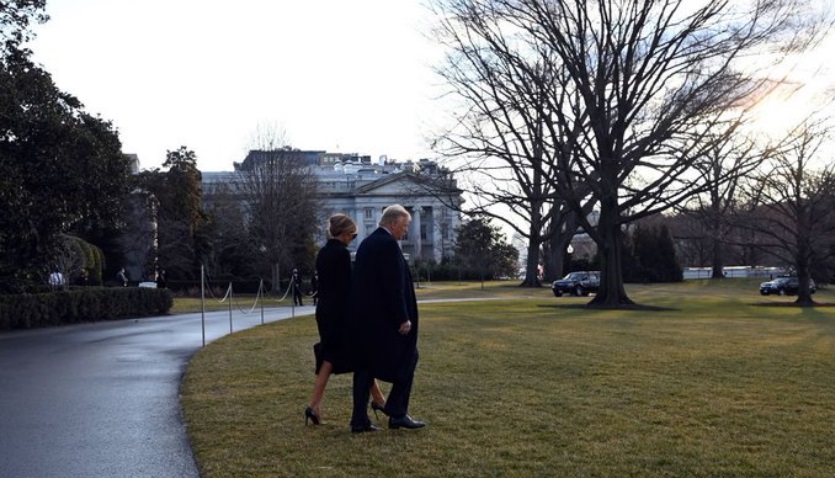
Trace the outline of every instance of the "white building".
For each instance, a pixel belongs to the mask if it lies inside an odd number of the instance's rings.
[[[361,240],[376,229],[383,210],[393,204],[401,204],[412,214],[412,221],[409,233],[401,243],[403,251],[411,261],[418,259],[440,262],[443,257],[452,255],[456,229],[460,224],[459,208],[462,200],[453,180],[445,176],[445,172],[432,161],[422,160],[416,163],[412,162],[399,163],[382,158],[373,164],[370,157],[353,154],[331,153],[323,151],[295,151],[294,154],[308,162],[317,178],[323,206],[322,221],[324,230],[327,216],[340,212],[350,215],[358,225],[358,239],[350,246],[354,251]],[[238,180],[238,171],[226,172],[203,172],[203,197],[210,200],[217,183],[233,184]],[[426,179],[434,182],[443,181],[452,193],[442,196],[431,192]],[[251,151],[242,164],[235,164],[236,170],[269,152]]]

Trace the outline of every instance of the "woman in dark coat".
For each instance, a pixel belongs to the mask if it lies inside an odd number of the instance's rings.
[[[318,276],[318,301],[316,309],[316,320],[321,342],[315,346],[316,354],[316,370],[317,376],[309,406],[305,410],[305,423],[309,420],[318,425],[321,421],[321,405],[328,380],[332,373],[338,374],[353,371],[348,344],[349,331],[348,329],[352,278],[351,273],[351,258],[347,246],[357,237],[357,226],[351,218],[343,214],[335,214],[329,220],[329,233],[330,237],[324,247],[319,251],[316,261],[316,272]],[[377,382],[375,380],[371,387],[371,394],[376,409],[381,409],[385,404],[385,398]]]

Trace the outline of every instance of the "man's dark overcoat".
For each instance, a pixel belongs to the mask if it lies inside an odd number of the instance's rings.
[[[318,274],[318,302],[316,308],[316,320],[321,340],[317,358],[317,365],[320,360],[325,360],[333,364],[333,373],[343,373],[353,370],[348,343],[349,337],[348,330],[350,317],[351,277],[351,261],[350,254],[345,244],[336,239],[330,239],[318,253],[316,261],[316,270]]]
[[[357,356],[376,378],[389,382],[405,378],[413,372],[417,351],[418,323],[418,311],[411,273],[397,241],[385,228],[379,228],[361,242],[356,255],[354,269],[352,297],[353,320],[355,325]],[[401,335],[398,330],[409,319],[413,325],[408,335]]]

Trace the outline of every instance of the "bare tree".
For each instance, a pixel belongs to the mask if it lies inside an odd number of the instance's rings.
[[[724,137],[735,129],[738,121],[727,112],[738,110],[769,81],[766,67],[818,40],[831,22],[829,13],[814,9],[821,3],[810,0],[739,1],[707,0],[696,2],[685,0],[436,0],[437,8],[454,30],[478,39],[474,51],[488,50],[509,57],[502,63],[517,66],[535,87],[529,90],[541,93],[542,104],[527,102],[524,88],[511,98],[503,90],[485,89],[483,94],[494,100],[499,109],[483,108],[499,120],[510,105],[526,102],[524,110],[548,113],[541,121],[530,121],[524,139],[534,138],[533,132],[543,131],[541,152],[545,161],[525,164],[548,180],[554,194],[580,214],[590,194],[599,202],[600,213],[597,223],[578,213],[580,224],[598,246],[602,262],[601,290],[589,305],[611,307],[632,304],[624,289],[621,263],[623,230],[630,222],[668,209],[707,189],[715,180],[695,168],[717,136]],[[539,157],[515,154],[516,162]]]
[[[828,160],[823,167],[815,168],[815,161],[820,162],[823,146],[829,144],[829,131],[817,125],[805,125],[796,131],[791,143],[777,153],[767,166],[755,177],[747,194],[749,208],[746,214],[738,216],[737,223],[743,227],[753,230],[759,238],[756,246],[794,269],[798,277],[799,287],[797,303],[805,305],[813,304],[809,284],[812,266],[826,261],[835,253],[831,248],[833,235],[835,231],[835,164]]]
[[[470,196],[469,213],[484,214],[502,221],[527,240],[527,259],[524,286],[540,287],[538,275],[541,248],[563,247],[549,256],[549,263],[562,253],[576,231],[576,222],[565,221],[572,216],[551,183],[557,175],[555,157],[563,150],[559,147],[573,134],[553,119],[553,108],[568,109],[568,90],[559,86],[565,84],[567,72],[551,54],[529,42],[533,39],[508,38],[503,19],[493,15],[488,2],[441,1],[436,4],[441,20],[437,35],[450,51],[446,64],[437,71],[453,88],[454,95],[462,102],[462,112],[456,120],[456,126],[441,135],[437,148],[450,159],[448,163],[461,179],[459,183]],[[584,211],[588,214],[595,200],[587,193]]]
[[[669,223],[670,229],[675,239],[676,252],[681,261],[681,265],[685,267],[703,267],[711,262],[711,249],[710,238],[705,230],[702,217],[699,213],[685,208],[678,214],[671,217]]]
[[[726,259],[724,252],[733,241],[733,215],[738,202],[738,191],[741,180],[758,167],[772,154],[773,148],[763,141],[751,136],[739,134],[730,134],[714,138],[709,142],[701,161],[694,162],[694,170],[708,179],[705,193],[696,195],[691,202],[692,206],[687,212],[689,216],[697,220],[704,240],[708,245],[712,279],[723,279]]]
[[[308,265],[312,251],[313,238],[320,222],[316,179],[310,165],[298,151],[286,145],[282,133],[261,130],[256,135],[256,145],[264,147],[252,150],[244,162],[235,166],[239,176],[238,184],[248,215],[249,232],[254,247],[262,253],[269,266],[274,287],[280,283],[280,267],[291,268],[295,266]]]

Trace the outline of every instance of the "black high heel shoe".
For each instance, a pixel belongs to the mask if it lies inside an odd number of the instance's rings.
[[[381,405],[376,402],[372,400],[371,403],[371,408],[374,412],[375,416],[379,421],[379,417],[377,413],[378,411],[383,413],[385,416],[389,416],[387,412],[385,410],[384,405]]]
[[[308,425],[308,420],[312,421],[314,425],[320,425],[321,422],[320,417],[312,408],[313,407],[308,406],[304,411],[305,421],[305,425]]]

